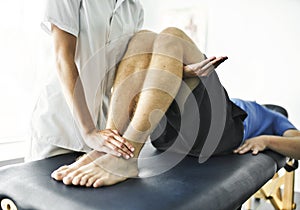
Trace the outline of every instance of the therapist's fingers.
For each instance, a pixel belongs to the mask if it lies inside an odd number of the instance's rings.
[[[126,146],[129,150],[133,152],[135,149],[132,145],[132,144],[129,143],[125,138],[121,137],[121,136],[117,130],[112,130],[117,136],[116,135],[117,140],[126,145]]]
[[[120,149],[109,141],[110,140],[106,140],[104,143],[104,146],[109,149],[107,152],[108,153],[115,156],[120,157],[124,157],[125,159],[129,159],[131,156],[127,154],[127,153]]]
[[[126,146],[129,150],[134,151],[134,147],[124,138],[117,132],[119,131],[107,129],[101,132],[103,132],[102,134],[107,137],[111,137],[118,141],[122,144]],[[116,146],[118,146],[117,144]],[[123,149],[123,146],[122,147]]]
[[[106,132],[104,139],[106,140],[105,145],[107,147],[115,151],[118,151],[124,158],[129,159],[129,158],[134,156],[132,152],[134,151],[134,149],[133,147],[127,140],[120,136],[117,130],[113,130],[107,129]]]
[[[103,146],[109,149],[108,153],[118,157],[125,157],[123,158],[128,159],[133,156],[132,152],[128,150],[128,148],[122,144],[121,144],[113,138],[111,137],[106,137],[105,142],[104,140]]]
[[[124,158],[129,159],[129,158],[134,156],[133,154],[125,145],[118,141],[112,138],[110,138],[106,141],[109,143],[113,145],[114,147],[112,148],[116,151],[120,152]]]
[[[101,151],[106,153],[109,154],[110,154],[117,157],[121,157],[122,155],[122,153],[121,152],[117,150],[115,146],[110,144],[111,143],[105,142],[104,143],[105,148],[104,146],[101,150]]]

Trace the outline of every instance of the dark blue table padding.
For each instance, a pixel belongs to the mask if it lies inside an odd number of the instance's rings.
[[[197,158],[187,157],[172,169],[160,175],[148,178],[138,179],[130,179],[124,182],[111,187],[106,187],[95,189],[91,189],[82,187],[66,186],[50,178],[50,173],[61,165],[72,163],[79,153],[68,154],[34,162],[0,168],[0,199],[9,198],[15,202],[19,210],[31,209],[40,210],[156,210],[194,210],[233,210],[238,208],[254,193],[273,176],[278,169],[283,166],[285,162],[285,158],[270,151],[256,156],[250,154],[242,155],[230,155],[213,157],[203,164],[199,164]],[[151,148],[147,154],[155,153],[155,151]]]

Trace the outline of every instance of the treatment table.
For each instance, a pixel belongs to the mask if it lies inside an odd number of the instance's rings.
[[[197,158],[187,156],[178,164],[170,170],[162,174],[148,178],[136,179],[130,179],[111,187],[106,187],[95,189],[82,187],[68,186],[54,180],[50,176],[51,172],[64,164],[68,164],[74,161],[79,154],[77,153],[66,154],[38,161],[10,166],[0,169],[0,199],[3,210],[58,210],[62,209],[67,210],[114,210],[118,209],[129,210],[173,210],[177,209],[188,210],[198,209],[209,210],[232,210],[239,209],[244,202],[270,179],[275,174],[277,170],[284,166],[286,159],[280,155],[269,151],[254,156],[250,154],[240,155],[230,155],[213,157],[199,165]],[[149,143],[145,149],[144,153],[158,153]]]
[[[135,178],[126,180],[126,181],[113,186],[94,189],[90,188],[71,186],[66,186],[62,183],[54,180],[50,177],[51,172],[60,166],[72,163],[82,153],[71,153],[33,162],[14,165],[0,168],[0,196],[1,206],[3,210],[115,210],[227,210],[234,210],[241,209],[242,204],[246,201],[266,183],[273,177],[276,172],[286,164],[286,158],[272,151],[265,151],[255,156],[249,153],[244,155],[233,154],[221,156],[215,156],[200,164],[197,158],[188,156],[184,157],[176,166],[165,172],[157,175],[139,179]],[[141,157],[151,157],[160,153],[149,143],[146,144],[141,153]],[[172,153],[170,158],[177,158],[178,154]],[[141,172],[147,171],[147,167],[141,166]]]

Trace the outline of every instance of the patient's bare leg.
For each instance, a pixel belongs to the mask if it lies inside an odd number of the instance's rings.
[[[145,75],[149,65],[151,58],[153,49],[153,43],[155,39],[157,34],[150,31],[143,30],[137,33],[131,40],[129,44],[126,52],[118,68],[121,69],[116,73],[116,77],[114,83],[114,89],[117,89],[117,87],[121,86],[120,89],[126,89],[130,91],[130,93],[139,93],[142,87],[144,81]],[[115,129],[119,131],[122,135],[129,123],[129,118],[132,114],[134,109],[134,105],[138,97],[135,97],[133,102],[129,101],[130,98],[127,90],[124,95],[122,91],[113,91],[119,93],[112,95],[111,103],[114,106],[110,106],[109,114],[106,127],[111,129]],[[82,166],[86,165],[106,153],[101,153],[94,150],[87,154],[83,156],[78,160],[72,164],[63,166],[53,172],[51,176],[55,179],[59,181],[61,180],[69,174]],[[129,104],[128,108],[124,110],[125,104]],[[127,83],[123,82],[127,79]],[[85,185],[85,181],[81,182]],[[127,86],[126,88],[123,86]]]
[[[193,53],[191,49],[196,47],[189,41],[190,48],[186,49],[185,43],[189,40],[184,33],[177,29],[169,28],[158,35],[153,46],[153,52],[146,76],[144,81],[142,90],[136,103],[133,115],[126,129],[121,128],[123,136],[130,141],[136,147],[135,156],[137,157],[144,143],[170,105],[177,93],[182,81],[182,76],[183,62],[188,63],[203,61],[203,55],[197,50]],[[85,165],[71,173],[63,179],[65,184],[83,185],[97,187],[108,185],[112,185],[125,180],[129,177],[137,176],[138,172],[137,167],[137,160],[133,159],[127,160],[106,154],[89,164]],[[116,87],[114,94],[118,99],[118,96],[131,94],[126,89]],[[107,125],[117,127],[113,116]],[[125,71],[120,64],[118,71],[122,76]],[[116,108],[124,109],[124,107],[116,106]],[[115,103],[113,100],[111,106],[114,107]]]

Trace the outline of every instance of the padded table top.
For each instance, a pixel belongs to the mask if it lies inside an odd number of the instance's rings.
[[[20,210],[56,210],[60,209],[69,210],[114,210],[118,209],[131,210],[163,210],[174,209],[191,210],[195,209],[230,210],[237,209],[254,193],[273,176],[276,171],[283,166],[285,162],[285,158],[270,151],[254,156],[250,154],[240,155],[229,155],[212,157],[204,163],[199,164],[197,158],[187,156],[178,164],[170,170],[157,176],[139,179],[130,179],[111,187],[105,187],[96,189],[71,186],[66,186],[61,183],[54,180],[50,177],[51,172],[59,167],[59,166],[73,162],[79,154],[73,153],[33,162],[21,164],[0,168],[0,201],[4,198],[9,198],[13,200]],[[155,153],[154,149],[148,149],[148,154]]]

